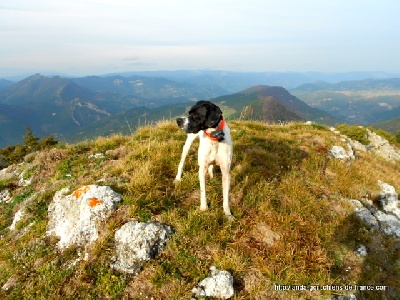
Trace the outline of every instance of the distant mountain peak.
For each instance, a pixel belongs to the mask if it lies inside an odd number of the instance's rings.
[[[249,94],[258,93],[266,90],[270,88],[271,88],[271,86],[265,85],[256,85],[239,92],[245,94]]]

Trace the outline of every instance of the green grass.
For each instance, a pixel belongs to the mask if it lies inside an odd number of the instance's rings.
[[[388,285],[400,292],[398,259],[400,255],[395,246],[398,241],[373,232],[357,220],[344,198],[358,199],[368,191],[379,192],[378,179],[385,181],[400,191],[400,176],[392,176],[399,173],[400,165],[383,161],[374,156],[360,153],[360,158],[349,164],[330,158],[328,151],[332,145],[340,144],[336,136],[323,126],[309,126],[297,123],[283,125],[266,125],[259,122],[229,121],[234,145],[234,157],[231,172],[231,210],[236,220],[230,221],[223,215],[221,175],[217,167],[213,179],[207,179],[208,211],[199,212],[199,185],[197,175],[197,140],[193,146],[186,161],[182,182],[176,185],[172,184],[186,135],[171,122],[161,122],[154,126],[141,127],[131,136],[116,136],[70,145],[37,154],[32,162],[32,185],[27,188],[16,187],[13,182],[0,183],[3,188],[12,187],[13,203],[0,205],[0,287],[14,274],[16,285],[8,290],[0,290],[0,298],[5,299],[142,299],[146,297],[157,299],[190,299],[192,288],[209,274],[209,267],[213,265],[230,271],[235,279],[235,299],[325,299],[334,294],[345,294],[345,292],[313,291],[274,291],[274,285],[373,285]],[[55,192],[66,186],[73,188],[86,184],[94,184],[101,179],[101,185],[109,185],[122,196],[122,201],[108,221],[103,224],[99,240],[89,247],[89,261],[76,261],[79,249],[71,248],[61,254],[55,248],[58,239],[45,237],[47,222],[47,208]],[[135,276],[120,273],[109,268],[110,259],[114,253],[114,232],[131,219],[142,221],[154,220],[168,224],[175,230],[163,253],[144,265],[142,272]],[[34,192],[35,200],[26,204],[27,215],[18,225],[16,231],[10,232],[5,228],[11,224],[13,215]],[[265,228],[270,228],[278,237],[272,245],[264,243]],[[367,246],[369,257],[358,258],[353,251],[361,244]],[[375,291],[361,294],[368,299],[379,298],[383,293]],[[105,158],[92,160],[88,156],[98,152],[106,153]]]

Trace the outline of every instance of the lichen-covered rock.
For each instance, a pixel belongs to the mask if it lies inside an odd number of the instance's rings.
[[[137,274],[144,263],[154,257],[165,247],[167,240],[172,234],[172,229],[166,225],[154,222],[140,222],[132,221],[125,224],[115,233],[116,253],[111,264],[111,267],[122,272],[133,274]]]
[[[69,188],[63,189],[57,192],[49,206],[48,211],[49,220],[47,231],[47,236],[56,236],[60,238],[57,247],[62,250],[73,245],[84,246],[93,242],[98,238],[98,222],[107,219],[115,208],[117,203],[121,200],[121,196],[109,187],[105,186],[88,185],[81,187],[69,194]]]
[[[192,289],[192,293],[196,295],[196,297],[214,297],[222,299],[227,299],[231,298],[234,294],[233,281],[233,276],[227,271],[222,270],[218,270],[215,266],[210,267],[211,275],[200,282],[198,284],[195,288]]]

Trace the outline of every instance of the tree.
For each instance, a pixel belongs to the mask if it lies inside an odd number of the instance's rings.
[[[396,136],[396,139],[399,144],[400,142],[400,131],[399,131]]]
[[[28,152],[32,152],[39,149],[39,145],[38,142],[39,138],[33,136],[33,134],[31,130],[28,126],[25,126],[26,134],[23,138],[24,142],[24,146],[27,148]]]
[[[40,140],[39,145],[40,149],[50,148],[50,147],[55,145],[59,143],[59,141],[54,139],[55,138],[51,135],[46,137],[45,137]]]

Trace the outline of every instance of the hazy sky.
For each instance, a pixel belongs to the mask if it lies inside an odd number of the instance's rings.
[[[51,70],[70,75],[89,75],[123,71],[154,70],[205,69],[243,71],[320,71],[326,72],[375,71],[400,72],[400,0],[394,0],[223,0],[49,0],[0,0],[0,77]]]

